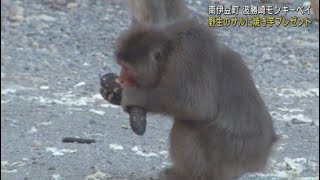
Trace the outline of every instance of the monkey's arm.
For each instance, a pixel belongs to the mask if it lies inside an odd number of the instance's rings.
[[[188,96],[187,93],[182,93],[186,95],[185,96],[175,93],[171,91],[158,91],[155,89],[143,89],[136,87],[128,87],[123,89],[122,96],[121,105],[126,112],[128,112],[128,107],[140,107],[144,109],[149,112],[158,113],[163,113],[174,117],[178,119],[184,120],[188,120],[207,121],[216,117],[218,110],[217,104],[213,101],[213,97],[202,98],[193,93],[193,96]]]
[[[160,112],[164,112],[163,105],[165,101],[161,97],[161,96],[156,90],[152,89],[144,89],[137,87],[127,87],[123,89],[122,93],[121,106],[123,107],[124,111],[128,112],[128,107],[140,107],[144,109],[149,112],[160,113]]]
[[[147,100],[149,95],[142,89],[136,88],[138,87],[124,87],[122,93],[121,105],[124,110],[124,111],[128,112],[128,108],[131,107],[140,107],[146,110],[148,109],[148,107]]]
[[[172,103],[168,104],[169,105],[165,107],[169,115],[171,115],[175,117],[175,119],[184,120],[210,121],[211,120],[216,118],[218,114],[219,109],[218,108],[218,104],[214,97],[212,97],[213,95],[202,96],[198,96],[194,91],[193,94],[188,95],[187,91],[184,97],[178,94],[174,95],[172,95],[170,99]]]

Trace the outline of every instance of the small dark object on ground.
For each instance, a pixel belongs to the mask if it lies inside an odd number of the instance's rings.
[[[105,74],[100,76],[100,86],[101,84],[100,92],[103,98],[112,104],[119,105],[120,105],[122,88],[120,85],[119,80],[118,81],[119,77],[114,73],[107,73]],[[130,121],[130,125],[133,131],[138,135],[142,135],[145,133],[146,127],[146,112],[144,109],[137,107],[133,107],[129,108]]]
[[[88,144],[96,142],[96,140],[92,139],[79,138],[73,137],[66,137],[62,139],[62,142],[67,143],[72,143],[77,142],[75,143],[86,144],[84,143]]]

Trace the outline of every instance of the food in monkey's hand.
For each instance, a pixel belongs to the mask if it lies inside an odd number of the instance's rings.
[[[102,75],[100,78],[100,86],[101,84],[100,93],[103,98],[112,104],[116,105],[120,105],[121,99],[122,88],[120,85],[119,81],[119,77],[114,73],[109,73]]]
[[[103,98],[109,102],[116,105],[120,105],[121,99],[122,88],[119,82],[119,76],[118,76],[114,73],[109,73],[102,75],[100,78],[100,86],[101,84],[100,92]],[[129,107],[128,110],[130,118],[130,125],[133,131],[138,135],[142,135],[145,133],[146,127],[146,112],[144,109],[137,107]]]
[[[128,110],[130,117],[130,125],[133,131],[138,135],[143,135],[146,129],[146,113],[145,109],[138,107],[129,107]]]

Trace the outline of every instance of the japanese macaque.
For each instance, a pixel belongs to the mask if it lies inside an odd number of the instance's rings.
[[[122,66],[122,72],[120,77],[123,87],[121,104],[125,111],[132,106],[144,108],[147,112],[169,115],[175,119],[170,136],[170,155],[174,165],[161,173],[160,178],[167,180],[228,180],[250,172],[263,171],[273,146],[277,139],[273,126],[272,120],[267,108],[256,87],[248,69],[239,54],[217,42],[216,38],[209,28],[202,25],[191,19],[179,21],[159,27],[149,26],[131,26],[129,30],[122,34],[117,42],[115,54],[117,63]]]
[[[132,16],[132,22],[133,24],[140,23],[158,24],[159,23],[173,21],[180,18],[184,18],[188,16],[188,10],[185,4],[184,0],[128,0],[128,1]]]
[[[132,24],[136,25],[151,24],[156,25],[175,21],[175,20],[187,17],[188,10],[185,4],[184,0],[128,0],[129,5],[131,12],[132,20]],[[130,116],[130,124],[133,131],[138,135],[143,135],[146,129],[146,112],[144,108],[138,107],[133,106],[127,109]],[[121,82],[122,87],[130,86],[134,84],[134,79],[129,79]],[[127,71],[126,66],[122,66],[124,67],[121,72],[125,74],[129,73],[132,71]],[[129,74],[127,75],[120,75],[120,77],[129,77],[127,78],[133,77]],[[130,83],[132,84],[125,84]]]

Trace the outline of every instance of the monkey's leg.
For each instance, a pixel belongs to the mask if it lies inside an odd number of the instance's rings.
[[[197,130],[192,127],[193,125],[188,124],[184,121],[175,120],[174,124],[171,131],[170,138],[170,155],[173,162],[173,167],[165,171],[165,173],[169,179],[181,179],[192,180],[194,179],[205,180],[207,164],[203,150],[199,143],[197,135]]]
[[[224,140],[224,134],[220,135],[216,129],[206,123],[198,123],[194,121],[175,120],[170,136],[170,153],[174,166],[170,169],[166,171],[169,177],[173,177],[193,180],[231,180],[234,175],[232,163],[230,163],[229,157],[225,157],[225,147],[218,139]]]
[[[165,169],[160,173],[159,180],[191,180],[190,177],[189,177],[182,173],[174,167],[170,167],[170,168]]]

